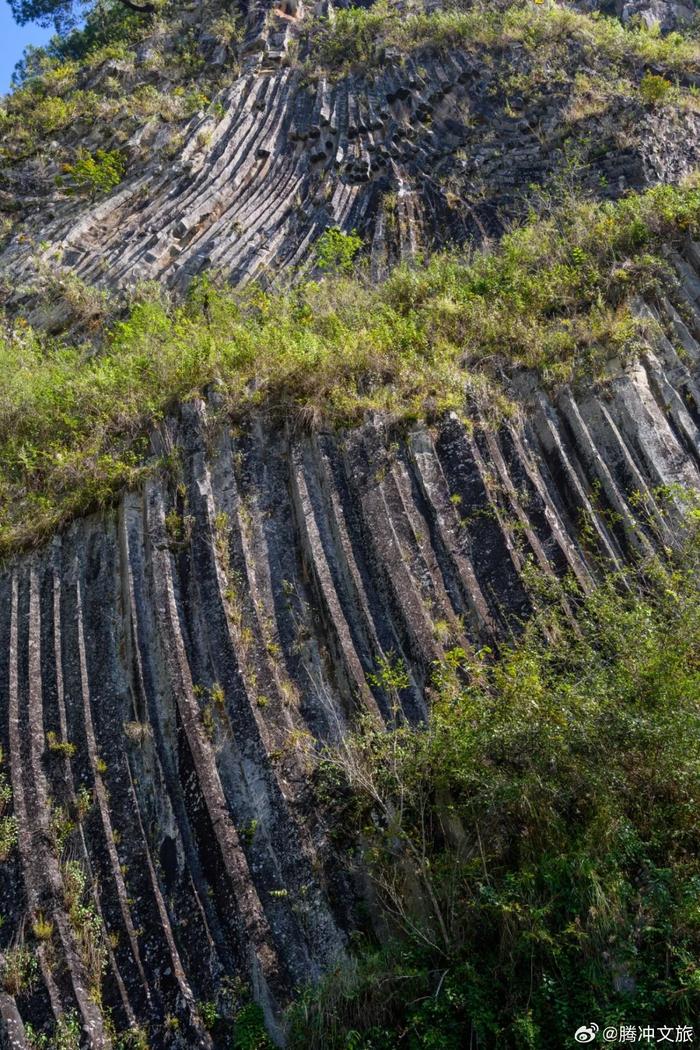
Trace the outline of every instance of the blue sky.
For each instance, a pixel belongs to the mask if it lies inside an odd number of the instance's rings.
[[[39,45],[47,42],[51,36],[53,31],[32,24],[24,26],[19,26],[14,22],[7,0],[0,0],[0,95],[8,89],[12,73],[26,46],[30,44]]]

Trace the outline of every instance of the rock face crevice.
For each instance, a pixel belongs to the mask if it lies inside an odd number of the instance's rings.
[[[537,599],[536,575],[571,575],[588,589],[601,569],[673,544],[685,491],[700,488],[700,393],[697,383],[698,250],[690,244],[673,261],[681,283],[675,295],[689,325],[666,300],[638,307],[659,322],[658,338],[636,359],[611,365],[609,379],[591,389],[546,393],[528,373],[514,378],[520,411],[494,428],[473,411],[465,421],[453,416],[429,426],[400,427],[378,417],[354,431],[304,434],[271,423],[262,415],[235,426],[216,397],[184,406],[154,437],[154,448],[171,452],[170,466],[108,512],[75,522],[43,549],[12,561],[0,575],[0,731],[19,830],[18,850],[0,870],[0,906],[10,931],[29,930],[39,913],[53,923],[53,936],[39,945],[39,969],[31,989],[3,998],[0,1011],[22,1047],[21,1018],[37,1023],[76,1010],[94,1047],[111,1045],[108,1010],[117,1029],[147,1024],[154,1048],[179,1038],[184,1046],[214,1046],[203,1022],[202,1003],[216,1001],[225,1013],[240,983],[250,987],[278,1038],[280,1011],[295,986],[317,978],[345,953],[349,933],[359,923],[356,895],[313,794],[311,753],[340,739],[362,710],[391,724],[394,713],[374,674],[382,656],[402,660],[410,681],[399,697],[405,718],[422,720],[432,668],[450,646],[493,644],[532,611]],[[84,874],[84,906],[95,918],[95,944],[90,940],[70,889],[71,863]]]

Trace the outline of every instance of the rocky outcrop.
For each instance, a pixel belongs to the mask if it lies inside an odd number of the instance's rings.
[[[454,645],[494,644],[528,615],[536,600],[537,578],[569,573],[585,590],[602,570],[676,542],[684,492],[700,488],[699,249],[692,245],[671,260],[679,277],[675,309],[666,301],[638,307],[665,329],[638,359],[611,365],[609,378],[597,388],[548,394],[525,372],[512,380],[520,411],[495,429],[476,414],[406,429],[378,417],[355,431],[303,433],[273,425],[262,414],[236,427],[215,397],[186,405],[153,436],[154,449],[172,464],[109,512],[76,522],[41,551],[17,559],[0,575],[0,732],[19,830],[18,851],[0,870],[1,950],[10,951],[39,915],[51,923],[51,939],[39,943],[39,969],[32,987],[3,997],[0,1008],[18,1048],[26,1046],[20,1017],[38,1025],[66,1011],[77,1011],[91,1047],[110,1046],[109,1014],[118,1029],[147,1024],[152,1045],[215,1046],[204,1024],[203,1003],[216,1002],[219,1013],[234,1012],[243,984],[264,1007],[271,1031],[281,1040],[280,1011],[294,987],[316,978],[345,953],[348,933],[359,923],[356,888],[347,879],[313,792],[310,755],[340,738],[361,710],[392,723],[391,703],[373,675],[380,657],[392,654],[409,670],[410,682],[399,698],[406,719],[423,719],[432,664]],[[76,867],[84,875],[86,911],[76,913],[67,884]],[[81,923],[92,914],[101,953],[98,971]]]
[[[693,23],[697,8],[690,0],[616,0],[612,3],[606,0],[576,0],[575,7],[585,12],[596,11],[606,14],[615,14],[626,26],[640,23],[663,32],[669,32],[686,28]]]
[[[216,395],[184,406],[152,436],[154,459],[167,463],[113,509],[75,522],[42,549],[11,559],[0,572],[0,797],[16,824],[17,844],[0,866],[0,967],[30,967],[0,994],[0,1046],[30,1047],[26,1024],[48,1030],[54,1019],[76,1016],[87,1046],[110,1047],[117,1031],[148,1030],[151,1048],[223,1046],[212,1016],[230,1019],[252,994],[276,1040],[283,1042],[283,1009],[297,987],[315,980],[345,954],[351,932],[369,922],[314,792],[313,755],[342,738],[361,711],[391,724],[396,714],[373,673],[386,655],[403,661],[410,678],[400,697],[403,718],[424,720],[432,668],[452,646],[496,646],[533,611],[541,580],[568,575],[585,591],[603,570],[676,544],[686,492],[700,489],[700,247],[690,242],[669,254],[669,295],[637,306],[657,335],[629,360],[610,363],[606,380],[586,389],[546,390],[526,371],[506,377],[514,411],[497,426],[466,404],[464,414],[409,427],[378,416],[352,432],[304,432],[259,413],[243,423],[232,420]],[[135,130],[124,148],[130,163],[123,183],[99,201],[57,190],[50,161],[18,164],[4,177],[16,227],[0,256],[4,301],[47,328],[51,312],[37,292],[48,279],[68,277],[122,294],[144,279],[181,293],[195,275],[215,270],[235,282],[310,271],[316,237],[329,226],[360,230],[375,278],[394,261],[455,242],[486,242],[527,205],[528,189],[571,170],[570,138],[589,143],[577,176],[591,192],[613,197],[655,182],[674,182],[700,164],[699,117],[692,107],[653,106],[623,92],[587,108],[574,106],[574,74],[596,78],[572,43],[566,79],[533,74],[533,54],[512,41],[487,60],[465,47],[386,56],[381,68],[311,78],[294,54],[309,8],[250,3],[238,47],[202,30],[196,44],[213,69],[242,68],[204,110],[176,130],[157,119]],[[672,4],[635,2],[622,9],[669,21]],[[118,82],[124,71],[117,62],[98,75]],[[23,944],[32,944],[33,970],[22,957]],[[519,93],[522,82],[539,84],[531,97]],[[678,82],[692,87],[698,72],[690,69]]]
[[[691,24],[696,14],[696,9],[694,4],[686,2],[674,2],[674,0],[623,0],[616,4],[616,10],[625,25],[635,19],[641,20],[649,27],[657,26],[661,31],[672,31]]]
[[[646,105],[625,84],[592,101],[577,97],[577,76],[595,83],[618,75],[605,59],[574,41],[560,43],[556,63],[542,62],[536,50],[506,41],[485,59],[478,48],[420,49],[408,56],[388,53],[378,68],[309,80],[308,68],[287,61],[287,48],[301,39],[305,13],[252,7],[241,51],[242,73],[187,125],[177,129],[149,121],[123,147],[129,159],[125,181],[104,199],[89,201],[55,190],[52,166],[46,167],[43,195],[30,202],[0,258],[0,275],[12,275],[4,296],[17,307],[26,301],[39,275],[78,277],[89,284],[123,292],[143,280],[156,280],[181,291],[195,275],[214,270],[236,283],[312,266],[315,239],[330,225],[361,232],[376,277],[392,263],[440,245],[488,240],[523,211],[536,188],[577,170],[576,179],[591,192],[612,197],[659,182],[675,182],[700,164],[700,119],[692,106]],[[698,70],[688,70],[676,81],[687,88],[697,84]],[[646,70],[642,63],[627,74],[639,80]],[[10,176],[21,179],[21,165]]]

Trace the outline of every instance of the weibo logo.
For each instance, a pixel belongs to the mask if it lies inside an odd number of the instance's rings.
[[[588,1025],[583,1025],[577,1029],[574,1035],[574,1039],[579,1043],[590,1043],[594,1041],[599,1028],[600,1027],[595,1023]]]

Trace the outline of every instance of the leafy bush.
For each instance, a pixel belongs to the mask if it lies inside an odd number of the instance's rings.
[[[134,1026],[118,1034],[115,1044],[116,1050],[150,1050],[151,1044],[149,1037],[148,1030],[142,1026]]]
[[[346,234],[338,227],[330,227],[320,236],[315,247],[318,266],[323,270],[333,273],[351,273],[356,255],[362,246],[362,240],[355,231]]]
[[[12,814],[7,814],[6,810],[12,801],[12,790],[4,771],[0,771],[0,863],[6,862],[17,843],[18,828],[16,817]],[[0,748],[0,765],[3,760],[2,752]]]
[[[36,1032],[31,1024],[26,1025],[26,1033],[29,1045],[34,1050],[80,1050],[82,1030],[80,1021],[76,1012],[63,1013],[58,1019],[52,1033]]]
[[[88,878],[80,863],[75,860],[67,860],[62,868],[64,899],[70,922],[77,941],[78,949],[90,983],[90,991],[94,999],[99,1002],[102,976],[107,963],[107,952],[104,927],[89,890]]]
[[[432,1047],[454,1050],[470,1045],[560,1050],[584,1019],[609,1024],[688,1025],[700,1010],[700,838],[696,802],[700,786],[700,545],[696,534],[676,564],[647,564],[641,573],[610,578],[581,603],[573,625],[558,602],[543,607],[518,640],[497,654],[454,650],[434,669],[431,723],[387,732],[368,719],[341,751],[329,751],[319,773],[333,785],[323,796],[335,802],[334,823],[343,827],[370,871],[395,942],[382,952],[370,946],[297,1005],[292,1015],[293,1049]]]
[[[38,972],[38,966],[36,957],[24,944],[16,944],[5,951],[3,960],[0,966],[0,982],[7,993],[15,997],[32,989],[36,980]]]
[[[235,1016],[233,1047],[237,1050],[273,1050],[273,1044],[266,1031],[262,1009],[257,1003],[250,1003],[244,1004]]]
[[[212,1030],[220,1019],[220,1017],[216,1003],[212,1001],[203,1001],[198,1004],[198,1011],[202,1019],[203,1024],[207,1030]]]
[[[75,162],[71,164],[64,165],[64,172],[71,180],[73,185],[81,189],[87,189],[93,193],[108,193],[122,181],[126,167],[124,159],[119,151],[106,151],[98,148],[93,155],[85,150],[81,149]]]
[[[650,73],[646,73],[640,83],[640,93],[644,102],[648,104],[653,105],[666,101],[673,90],[673,85],[665,77]]]
[[[40,941],[49,941],[53,937],[54,929],[54,925],[52,921],[44,916],[43,913],[38,913],[32,925],[32,932],[35,938]]]
[[[0,818],[0,862],[6,861],[17,843],[17,835],[18,831],[17,820],[14,815],[5,815]]]
[[[65,63],[45,72],[3,100],[4,104],[0,112],[0,129],[2,133],[2,144],[0,148],[0,159],[4,161],[15,161],[36,151],[49,137],[66,130],[89,111],[94,114],[97,100],[94,93],[76,89],[76,67],[71,63]]]
[[[48,750],[52,753],[60,755],[66,758],[73,758],[77,749],[75,744],[69,741],[61,740],[53,730],[49,730],[46,736]]]

